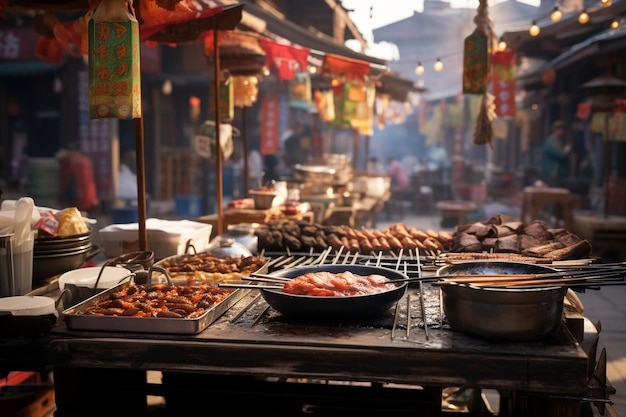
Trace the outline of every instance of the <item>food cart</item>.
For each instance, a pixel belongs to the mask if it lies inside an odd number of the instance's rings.
[[[597,334],[589,330],[588,320],[568,306],[557,329],[546,338],[531,341],[494,342],[469,336],[451,329],[443,318],[439,290],[425,281],[423,287],[410,286],[394,307],[377,315],[356,319],[320,321],[284,315],[268,305],[256,290],[251,290],[213,322],[197,334],[175,334],[157,331],[137,332],[103,330],[100,326],[78,329],[61,320],[47,333],[33,338],[0,338],[2,369],[39,370],[51,369],[55,385],[56,416],[93,415],[110,415],[112,408],[104,405],[113,398],[125,400],[114,407],[116,413],[123,415],[148,415],[147,395],[162,396],[175,413],[197,410],[200,397],[205,404],[226,399],[236,402],[237,411],[269,415],[297,415],[301,414],[336,415],[341,412],[352,411],[373,415],[394,410],[400,413],[438,416],[455,414],[442,409],[442,394],[449,386],[477,390],[496,390],[499,398],[498,415],[543,416],[582,416],[586,407],[596,406],[604,410],[612,391],[602,373],[604,351],[596,363]],[[414,260],[395,261],[333,253],[320,260],[320,254],[273,257],[268,268],[277,271],[288,257],[291,264],[355,262],[407,271],[408,276],[415,276],[422,267]],[[161,371],[162,383],[147,382],[147,371]],[[424,265],[423,276],[432,275],[432,270]]]

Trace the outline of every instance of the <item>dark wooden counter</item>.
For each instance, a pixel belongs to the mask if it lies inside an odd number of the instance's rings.
[[[523,394],[527,398],[543,398],[542,407],[547,415],[554,415],[554,409],[546,404],[550,397],[583,397],[587,395],[588,357],[564,324],[545,340],[521,343],[493,343],[465,336],[442,324],[436,312],[427,315],[428,332],[424,329],[417,289],[409,288],[408,295],[398,303],[397,312],[392,310],[379,317],[357,323],[306,323],[286,317],[268,307],[264,300],[252,291],[214,323],[197,335],[177,335],[68,330],[61,319],[47,336],[28,339],[0,339],[0,364],[3,369],[54,367],[57,408],[56,417],[80,415],[86,408],[98,415],[112,414],[94,409],[94,404],[101,404],[109,398],[132,397],[119,415],[142,415],[146,410],[145,396],[151,389],[146,383],[146,371],[156,370],[170,376],[180,374],[217,376],[221,382],[226,378],[252,378],[258,381],[301,379],[366,383],[375,385],[394,384],[423,387],[436,398],[444,387],[475,387],[496,389],[503,393]],[[561,415],[575,415],[580,406],[577,400],[560,399],[558,410],[568,410]],[[438,415],[440,411],[431,407],[429,415]]]

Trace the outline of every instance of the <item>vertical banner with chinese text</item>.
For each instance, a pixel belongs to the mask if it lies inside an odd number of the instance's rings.
[[[127,8],[124,0],[107,0],[100,3],[89,22],[89,72],[90,94],[90,119],[107,118],[132,119],[141,117],[140,64],[140,53],[139,26],[136,19]]]
[[[494,53],[492,58],[493,70],[493,87],[495,99],[496,113],[498,117],[515,117],[516,113],[515,98],[515,54],[514,50],[508,50],[504,51],[498,51]]]
[[[278,150],[279,103],[277,97],[264,98],[261,104],[261,142],[260,151],[262,155],[275,154]]]

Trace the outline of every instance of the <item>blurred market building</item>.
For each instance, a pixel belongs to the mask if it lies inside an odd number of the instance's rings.
[[[372,125],[383,121],[374,119],[373,100],[368,99],[366,108],[354,108],[335,118],[331,93],[333,89],[345,88],[346,79],[360,78],[359,88],[363,94],[389,102],[405,103],[408,93],[423,91],[410,80],[388,71],[385,61],[356,52],[344,45],[345,38],[364,40],[340,3],[333,1],[266,1],[174,2],[179,9],[164,10],[153,0],[133,1],[141,30],[141,85],[143,114],[140,127],[136,121],[116,119],[91,119],[88,112],[89,80],[87,60],[79,51],[81,41],[76,37],[90,2],[71,1],[39,2],[13,0],[0,3],[0,70],[0,143],[6,160],[16,165],[26,160],[29,166],[22,171],[5,163],[0,168],[2,177],[9,186],[20,180],[17,173],[22,173],[27,192],[35,197],[37,204],[55,206],[58,188],[56,154],[74,142],[92,159],[99,198],[106,210],[118,203],[118,176],[121,155],[135,150],[139,129],[145,140],[143,155],[146,177],[146,193],[152,201],[183,201],[191,217],[214,210],[218,191],[215,187],[215,156],[198,148],[197,138],[214,135],[215,125],[210,125],[216,114],[213,104],[215,77],[219,77],[221,98],[226,107],[220,111],[220,123],[232,125],[232,133],[225,134],[227,142],[223,168],[223,192],[233,198],[244,195],[249,185],[241,186],[235,179],[234,164],[254,146],[265,155],[281,152],[281,139],[299,122],[310,129],[310,159],[320,157],[324,153],[346,153],[356,167],[365,165]],[[221,74],[214,74],[213,28],[217,30]],[[55,29],[75,36],[61,39]],[[50,50],[58,49],[55,57],[40,53]],[[167,20],[159,27],[149,22],[160,21]]]
[[[372,140],[373,146],[381,146],[381,152],[390,152],[398,141],[413,143],[423,158],[433,144],[443,144],[451,157],[454,170],[452,174],[456,194],[464,199],[497,198],[509,196],[540,179],[541,149],[553,121],[566,121],[568,138],[574,149],[565,184],[573,194],[579,197],[577,208],[608,214],[626,214],[626,195],[624,165],[626,150],[623,145],[625,116],[624,109],[626,70],[624,58],[626,52],[625,21],[626,1],[573,1],[562,2],[542,1],[538,7],[515,1],[505,1],[489,6],[489,16],[494,24],[502,49],[492,56],[493,63],[514,76],[504,82],[495,69],[493,84],[497,116],[493,122],[493,147],[476,145],[472,142],[479,96],[462,94],[463,41],[475,28],[476,9],[452,8],[448,2],[425,0],[423,11],[405,19],[374,30],[374,40],[390,42],[398,46],[399,60],[387,62],[391,69],[427,88],[416,105],[416,117],[407,119],[402,130],[418,137],[392,138],[377,131]],[[471,194],[476,185],[484,183],[488,190]],[[438,72],[433,65],[440,60],[444,69]],[[533,23],[537,32],[529,33]]]

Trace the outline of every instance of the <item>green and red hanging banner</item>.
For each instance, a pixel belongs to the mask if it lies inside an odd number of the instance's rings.
[[[463,88],[463,94],[483,94],[487,91],[487,87],[489,75],[489,56],[488,39],[486,35],[476,30],[465,38],[464,45],[463,68],[462,84]]]
[[[126,0],[102,0],[94,12],[88,24],[89,44],[89,81],[90,89],[89,104],[90,118],[94,119],[107,118],[132,119],[141,117],[140,43],[139,34],[139,25]]]

